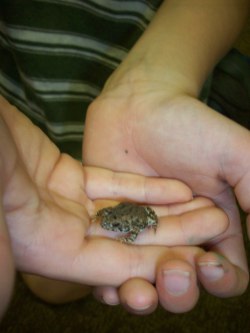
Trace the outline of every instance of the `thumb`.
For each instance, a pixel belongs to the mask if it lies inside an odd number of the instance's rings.
[[[247,213],[247,229],[249,240],[250,238],[250,156],[248,159],[248,169],[244,174],[243,172],[242,177],[237,184],[235,188],[235,193],[241,208]],[[250,146],[249,148],[249,155],[250,153]]]
[[[247,219],[248,235],[250,239],[250,172],[250,131],[244,128],[239,125],[234,123],[232,127],[232,131],[229,135],[230,139],[228,141],[228,148],[226,154],[224,154],[224,161],[223,165],[224,173],[226,180],[234,189],[235,194],[240,206],[248,215]]]

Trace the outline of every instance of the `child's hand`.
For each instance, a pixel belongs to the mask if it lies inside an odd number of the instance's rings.
[[[9,297],[14,269],[14,260],[16,268],[23,272],[41,275],[46,277],[71,281],[95,286],[106,285],[119,286],[130,279],[138,277],[151,282],[155,282],[155,274],[159,262],[165,258],[178,258],[189,264],[190,273],[191,303],[197,296],[197,290],[194,257],[204,252],[197,247],[170,249],[165,245],[195,245],[215,237],[227,228],[227,216],[204,199],[191,200],[193,195],[187,186],[178,181],[118,173],[103,169],[84,167],[69,156],[61,154],[45,135],[23,115],[1,98],[0,112],[1,118],[0,165],[1,169],[2,214],[1,225],[1,276],[2,311]],[[145,241],[142,236],[137,240],[141,243],[160,244],[165,246],[128,246],[106,237],[105,231],[96,223],[91,224],[91,219],[99,208],[106,203],[95,200],[106,197],[117,201],[127,199],[150,204],[161,204],[161,208],[155,207],[160,217],[159,226],[156,235],[151,231],[145,233]],[[211,232],[201,234],[197,231],[202,227],[212,225]],[[205,220],[200,221],[200,213]],[[175,206],[172,202],[179,202]],[[189,234],[193,229],[193,235]]]
[[[119,171],[134,172],[147,176],[164,177],[178,179],[189,185],[195,195],[204,196],[211,199],[218,206],[222,208],[229,218],[229,229],[214,242],[208,243],[208,249],[215,252],[224,257],[223,261],[227,267],[225,276],[217,281],[211,280],[209,263],[202,263],[202,268],[198,269],[200,279],[203,285],[210,293],[224,297],[228,297],[241,294],[246,288],[248,281],[248,271],[239,214],[234,195],[235,194],[242,208],[249,213],[250,207],[250,170],[250,135],[248,131],[237,124],[222,116],[194,98],[179,92],[162,82],[150,80],[146,77],[140,80],[140,72],[137,76],[129,71],[127,78],[120,81],[111,77],[107,83],[103,92],[91,106],[88,112],[85,129],[84,156],[86,164],[109,168]],[[206,256],[203,260],[211,262]],[[226,263],[228,259],[231,264]]]

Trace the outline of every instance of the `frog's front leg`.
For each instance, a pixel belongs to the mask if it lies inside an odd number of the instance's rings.
[[[141,231],[141,230],[142,229],[134,227],[136,228],[131,229],[131,231],[129,233],[122,237],[119,237],[118,240],[125,244],[130,244],[134,242],[138,235]]]

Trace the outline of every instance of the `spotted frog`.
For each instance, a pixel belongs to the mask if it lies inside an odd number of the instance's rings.
[[[107,230],[125,233],[127,234],[123,237],[117,238],[122,242],[128,244],[134,242],[138,235],[143,230],[148,227],[152,228],[156,230],[158,222],[157,216],[153,209],[147,206],[141,206],[133,203],[127,202],[123,202],[114,207],[109,207],[99,210],[96,215],[97,218],[100,218],[102,228]]]

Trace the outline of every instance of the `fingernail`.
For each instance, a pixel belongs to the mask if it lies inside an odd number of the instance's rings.
[[[211,281],[215,281],[223,277],[224,273],[224,271],[223,267],[220,263],[212,261],[208,262],[201,262],[198,264],[201,272],[207,279]]]
[[[185,293],[186,293],[189,288],[190,284],[190,273],[186,271],[176,270],[172,269],[174,270],[166,270],[163,272],[164,276],[164,284],[166,289],[168,293],[175,296],[179,296],[184,294]]]

